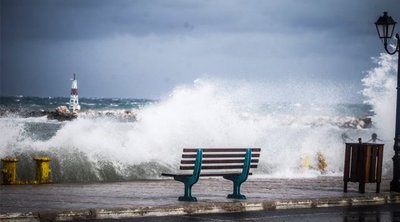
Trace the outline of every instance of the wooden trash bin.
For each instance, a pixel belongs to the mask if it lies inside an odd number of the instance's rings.
[[[344,192],[347,192],[347,182],[359,182],[359,193],[365,193],[365,183],[376,183],[376,193],[380,193],[380,186],[382,173],[383,151],[384,144],[367,143],[358,143],[346,143],[345,152],[344,175]]]

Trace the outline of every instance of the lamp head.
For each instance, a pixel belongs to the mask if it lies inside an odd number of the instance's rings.
[[[379,37],[380,38],[382,39],[385,45],[387,45],[387,43],[388,39],[392,38],[394,30],[396,23],[392,18],[391,16],[388,16],[387,12],[384,12],[384,15],[379,17],[377,21],[375,23]]]

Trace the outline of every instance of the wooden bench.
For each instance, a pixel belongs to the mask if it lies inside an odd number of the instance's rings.
[[[198,182],[200,176],[209,177],[222,177],[233,182],[233,193],[228,195],[227,198],[238,199],[246,199],[246,197],[240,193],[240,185],[247,180],[248,176],[252,174],[249,170],[257,168],[259,160],[261,148],[184,148],[180,168],[180,172],[175,174],[169,173],[162,173],[162,176],[172,177],[176,180],[184,183],[184,196],[179,197],[179,201],[197,201],[196,197],[192,197],[191,191],[194,184]]]

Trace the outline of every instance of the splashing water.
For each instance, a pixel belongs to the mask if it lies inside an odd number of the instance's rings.
[[[3,134],[0,139],[0,156],[15,155],[26,164],[21,167],[20,177],[31,177],[28,163],[33,155],[45,154],[52,156],[53,180],[64,182],[91,181],[110,181],[158,178],[161,171],[172,170],[177,166],[183,147],[262,147],[260,167],[256,173],[260,176],[277,177],[300,177],[321,175],[316,169],[322,153],[327,164],[325,171],[328,175],[341,174],[343,166],[344,141],[343,135],[354,140],[359,137],[369,138],[372,132],[376,132],[382,140],[393,137],[393,127],[394,100],[394,58],[382,54],[376,61],[379,66],[367,72],[363,80],[364,88],[362,92],[366,99],[367,104],[339,104],[342,90],[316,84],[298,89],[306,95],[313,95],[313,99],[300,100],[282,89],[287,87],[256,83],[239,83],[207,79],[196,80],[193,85],[177,87],[168,97],[158,102],[132,107],[130,111],[136,115],[136,121],[123,121],[105,116],[93,116],[93,108],[71,122],[59,122],[41,117],[22,118],[18,116],[7,115],[0,118],[0,127]],[[299,166],[306,156],[310,165],[316,166],[305,169]],[[371,116],[374,123],[372,127],[366,127],[367,123],[365,118]],[[106,111],[123,115],[123,111],[115,109]],[[391,155],[385,140],[385,156]],[[385,166],[389,169],[390,158],[385,158]],[[316,92],[329,91],[324,95],[315,96]],[[93,99],[91,108],[97,103]]]
[[[396,90],[397,59],[396,56],[391,56],[386,53],[381,53],[379,57],[372,59],[378,66],[368,71],[366,77],[362,79],[363,87],[362,93],[366,99],[364,102],[371,105],[375,114],[372,119],[377,132],[385,146],[384,156],[386,168],[391,169],[391,158],[393,155],[393,149],[394,141],[393,139],[395,134]]]
[[[373,58],[374,62],[379,66],[368,71],[366,77],[362,81],[364,88],[362,93],[366,99],[365,102],[372,105],[372,107],[376,115],[373,117],[376,127],[382,134],[383,138],[390,138],[394,136],[394,132],[396,95],[396,74],[397,70],[396,68],[397,60],[395,56],[391,56],[383,52],[378,58]]]

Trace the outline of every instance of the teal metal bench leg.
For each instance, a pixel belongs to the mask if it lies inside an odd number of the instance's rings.
[[[181,196],[177,199],[180,201],[189,201],[196,202],[197,200],[197,198],[196,197],[192,197],[192,188],[193,184],[191,184],[185,183],[184,194],[184,196]]]
[[[246,196],[241,194],[240,193],[240,187],[242,183],[234,181],[233,182],[233,194],[229,194],[227,197],[227,198],[232,199],[246,199]]]
[[[243,168],[242,172],[240,175],[230,176],[224,176],[224,178],[232,181],[233,183],[233,193],[228,195],[227,198],[232,199],[246,199],[246,196],[241,194],[240,192],[240,188],[241,184],[247,180],[250,169],[251,161],[251,149],[247,149],[246,152]]]
[[[193,202],[197,201],[196,197],[192,197],[192,186],[196,183],[198,182],[201,170],[202,156],[202,149],[198,149],[197,152],[194,168],[193,173],[191,176],[187,177],[185,177],[185,179],[176,178],[176,180],[178,180],[184,183],[184,196],[181,196],[177,199],[180,201],[193,201]]]

